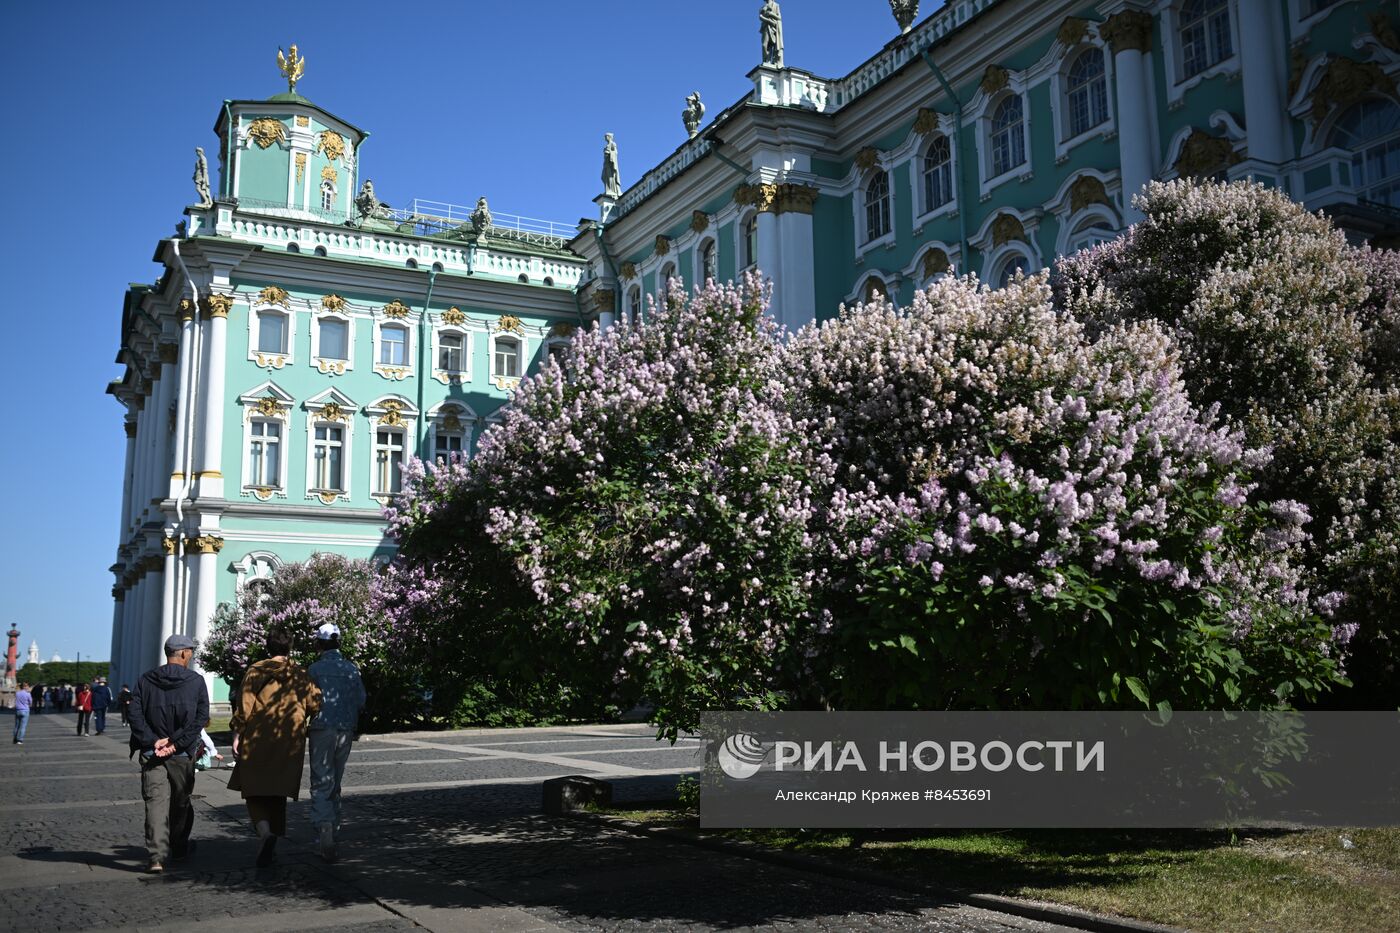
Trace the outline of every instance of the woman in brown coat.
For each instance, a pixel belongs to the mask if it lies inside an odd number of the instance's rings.
[[[290,638],[283,634],[270,634],[266,642],[267,658],[252,665],[244,675],[230,725],[233,736],[233,750],[238,760],[228,785],[230,789],[241,791],[260,841],[257,865],[263,868],[272,862],[277,838],[286,834],[286,799],[299,797],[307,732],[322,703],[320,690],[301,667],[289,660]]]

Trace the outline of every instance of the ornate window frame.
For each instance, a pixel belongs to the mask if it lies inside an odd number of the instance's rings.
[[[759,238],[757,209],[752,207],[740,212],[734,225],[735,253],[736,272],[745,272],[756,267],[758,263],[758,242]],[[750,222],[753,227],[753,244],[752,255],[750,255],[746,232]]]
[[[239,560],[232,563],[237,575],[235,583],[236,592],[241,593],[248,584],[269,578],[283,563],[282,557],[272,552],[264,550],[255,550],[247,553]],[[257,571],[260,566],[266,566],[269,570],[265,573]]]
[[[1165,70],[1167,104],[1170,110],[1184,105],[1184,96],[1190,89],[1211,78],[1227,74],[1238,74],[1241,68],[1240,49],[1241,42],[1237,1],[1227,0],[1227,9],[1230,21],[1232,45],[1232,54],[1198,73],[1188,77],[1184,75],[1184,52],[1180,39],[1180,10],[1183,0],[1171,0],[1161,5],[1160,28]]]
[[[311,325],[311,363],[321,374],[334,375],[342,375],[354,369],[354,361],[356,342],[355,316],[347,310],[341,309],[335,310],[324,308],[313,311]],[[330,358],[323,358],[320,354],[320,324],[327,320],[334,320],[344,322],[347,328],[347,358],[343,360]]]
[[[414,447],[417,436],[418,409],[404,396],[391,394],[383,396],[367,405],[364,410],[369,420],[370,429],[368,446],[370,454],[369,467],[370,496],[383,505],[391,501],[395,493],[375,489],[378,478],[377,462],[379,450],[378,434],[381,430],[394,431],[400,435],[402,443],[402,463],[407,463],[415,453]]]
[[[1113,53],[1097,35],[1097,25],[1091,25],[1085,38],[1074,45],[1066,48],[1057,66],[1051,73],[1051,95],[1056,104],[1051,110],[1054,132],[1056,165],[1061,164],[1068,160],[1070,152],[1080,145],[1095,138],[1113,138],[1118,133],[1116,106],[1116,76]],[[1083,54],[1097,49],[1104,63],[1103,79],[1106,102],[1106,120],[1071,137],[1069,88],[1069,71]]]
[[[462,384],[470,383],[473,378],[473,334],[467,318],[460,310],[450,309],[438,315],[432,329],[431,362],[433,379],[445,385]],[[452,371],[444,369],[439,365],[440,359],[441,338],[444,334],[462,337],[462,370]],[[456,314],[444,321],[444,317],[454,310]]]
[[[248,353],[247,358],[259,367],[270,371],[279,370],[295,362],[295,343],[297,334],[296,313],[288,306],[259,301],[250,301],[248,307]],[[279,354],[261,352],[259,348],[262,313],[274,313],[284,317],[286,339],[283,353]]]
[[[985,99],[981,112],[976,115],[976,135],[979,154],[980,195],[983,201],[989,199],[993,190],[1014,179],[1029,181],[1033,176],[1033,165],[1031,147],[1033,130],[1029,100],[1029,90],[1021,76],[1014,76],[1006,87],[992,96],[983,95]],[[993,123],[997,110],[1004,101],[1013,97],[1019,98],[1021,106],[1021,135],[1022,161],[999,174],[994,175],[992,138],[994,130]]]
[[[437,457],[437,441],[440,434],[461,436],[461,450],[464,459],[470,458],[475,431],[480,422],[479,416],[466,402],[459,399],[448,399],[429,410],[427,418],[428,433],[427,447],[435,461]]]
[[[704,258],[705,250],[707,246],[713,251],[714,259],[713,277],[717,284],[719,279],[718,264],[718,234],[707,231],[698,237],[693,249],[692,262],[693,276],[697,284],[703,287],[706,277]]]
[[[338,500],[348,502],[352,499],[354,455],[355,417],[359,407],[350,398],[334,388],[329,388],[303,403],[302,407],[307,413],[307,435],[305,477],[305,499],[317,499],[327,506]],[[315,429],[324,426],[343,427],[341,443],[342,473],[342,488],[338,490],[322,490],[315,486]]]
[[[627,300],[624,311],[630,321],[635,322],[641,318],[644,310],[644,301],[642,285],[638,282],[628,287]]]
[[[683,289],[684,281],[679,272],[679,264],[674,260],[668,260],[661,263],[657,271],[656,286],[656,293],[660,304],[664,306],[670,278],[680,279]],[[494,376],[494,360],[491,367]]]
[[[237,403],[243,407],[239,473],[241,494],[265,501],[274,498],[287,499],[289,454],[291,443],[291,412],[295,401],[293,396],[271,381],[266,381],[237,397]],[[282,425],[278,457],[278,472],[281,482],[275,485],[257,485],[249,483],[248,466],[253,442],[252,425],[256,422],[278,422]]]
[[[903,280],[917,283],[917,289],[924,289],[946,277],[958,275],[962,258],[959,244],[938,240],[932,240],[922,244],[916,249],[914,257],[910,264],[902,270],[900,276]],[[926,273],[926,267],[930,256],[936,251],[941,252],[948,262],[947,269]]]
[[[1115,236],[1120,235],[1126,228],[1121,212],[1121,177],[1117,170],[1106,172],[1091,168],[1085,168],[1075,173],[1064,181],[1055,195],[1047,204],[1048,210],[1057,222],[1056,256],[1069,255],[1068,245],[1075,228],[1090,217],[1097,217],[1106,221]],[[1107,203],[1096,201],[1074,207],[1076,186],[1082,183],[1087,178],[1092,178],[1102,186]]]
[[[519,383],[527,369],[532,349],[523,327],[517,330],[508,330],[500,328],[491,331],[489,335],[488,352],[488,370],[490,384],[500,391],[512,391]],[[497,374],[495,355],[497,341],[503,339],[515,341],[517,350],[517,376]]]
[[[893,175],[893,166],[882,153],[876,163],[868,170],[858,172],[852,199],[857,261],[872,250],[882,247],[894,247],[896,239],[897,198]],[[868,239],[867,192],[879,174],[883,174],[886,180],[889,217],[889,229],[877,237]]]
[[[983,283],[990,285],[994,282],[996,272],[1007,256],[1013,253],[1020,253],[1027,259],[1026,272],[1030,274],[1044,269],[1046,265],[1035,236],[1044,213],[1043,209],[1038,207],[1021,210],[1007,206],[992,212],[973,236],[969,238],[969,246],[981,253],[983,260],[979,276]],[[1022,238],[1007,240],[999,244],[995,244],[996,234],[994,230],[999,217],[1008,213],[1021,224]]]
[[[939,114],[937,128],[919,143],[909,164],[911,171],[911,182],[914,189],[913,200],[916,215],[913,224],[915,235],[919,233],[926,224],[942,217],[955,216],[960,207],[958,184],[960,166],[952,118]],[[948,169],[950,177],[950,200],[942,205],[933,208],[928,202],[924,181],[924,163],[927,155],[937,138],[942,138],[948,143],[949,151]]]
[[[414,374],[415,345],[416,337],[414,330],[405,319],[391,318],[377,313],[373,320],[373,344],[372,348],[373,370],[377,375],[392,381],[401,381]],[[401,365],[381,363],[381,350],[383,343],[383,330],[389,326],[404,330],[405,364]]]
[[[870,269],[865,272],[857,279],[853,289],[844,299],[844,304],[852,306],[858,303],[864,303],[868,300],[867,293],[872,286],[872,281],[878,281],[883,289],[887,300],[894,306],[898,306],[899,291],[902,284],[902,280],[899,274],[879,269]]]

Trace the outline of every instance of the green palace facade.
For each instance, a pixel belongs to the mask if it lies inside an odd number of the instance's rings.
[[[607,138],[596,215],[567,226],[431,201],[393,208],[379,201],[358,160],[365,132],[296,93],[302,67],[295,46],[283,63],[290,90],[267,99],[228,101],[218,111],[208,159],[197,156],[196,195],[176,235],[156,244],[159,280],[127,289],[118,359],[125,371],[108,389],[125,409],[126,473],[113,592],[112,677],[128,680],[158,660],[163,637],[177,631],[203,637],[216,608],[279,565],[328,550],[356,557],[388,557],[380,509],[397,491],[404,458],[469,454],[516,384],[581,328],[645,313],[647,299],[673,277],[689,286],[755,269],[774,283],[772,314],[789,329],[836,315],[842,304],[883,294],[899,305],[938,275],[973,273],[992,284],[1118,234],[1136,219],[1130,197],[1150,180],[1181,177],[1254,178],[1332,215],[1357,239],[1390,244],[1400,230],[1400,46],[1394,4],[1308,0],[1196,0],[1084,3],[1055,0],[952,0],[920,19],[914,0],[890,0],[892,40],[846,77],[824,78],[788,63],[778,2],[765,0],[759,10],[751,91],[706,121],[698,92],[686,100],[675,152],[624,188],[618,166],[627,141]],[[880,0],[862,0],[848,15],[883,15]]]

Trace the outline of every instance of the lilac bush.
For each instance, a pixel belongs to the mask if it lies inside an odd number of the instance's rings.
[[[1181,370],[1190,397],[1200,406],[1214,405],[1248,445],[1269,448],[1273,457],[1255,474],[1263,495],[1302,502],[1311,517],[1302,557],[1318,589],[1337,593],[1334,625],[1358,636],[1348,667],[1358,686],[1353,702],[1393,705],[1400,659],[1400,618],[1393,609],[1400,590],[1400,361],[1400,262],[1392,251],[1355,248],[1322,216],[1311,214],[1279,192],[1246,183],[1225,185],[1184,182],[1151,185],[1137,203],[1147,216],[1123,238],[1061,261],[1055,272],[1056,305],[1097,328],[1150,320],[1159,320],[1180,348]]]

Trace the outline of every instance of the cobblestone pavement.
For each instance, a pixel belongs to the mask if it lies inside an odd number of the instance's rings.
[[[255,844],[239,796],[226,788],[228,771],[207,771],[196,780],[196,853],[161,876],[144,875],[143,814],[136,766],[127,759],[126,730],[114,722],[104,737],[76,737],[71,716],[48,713],[32,717],[25,746],[0,746],[0,933],[56,929],[241,931],[344,929],[364,933],[420,929],[448,931],[815,930],[1051,931],[1059,928],[863,884],[845,881],[580,822],[546,818],[539,813],[543,778],[577,772],[611,780],[618,801],[654,799],[670,792],[678,775],[699,766],[698,744],[658,745],[645,726],[426,733],[368,737],[356,745],[346,774],[346,821],[339,862],[329,866],[315,857],[305,795],[289,809],[289,834],[272,869],[254,869]]]

